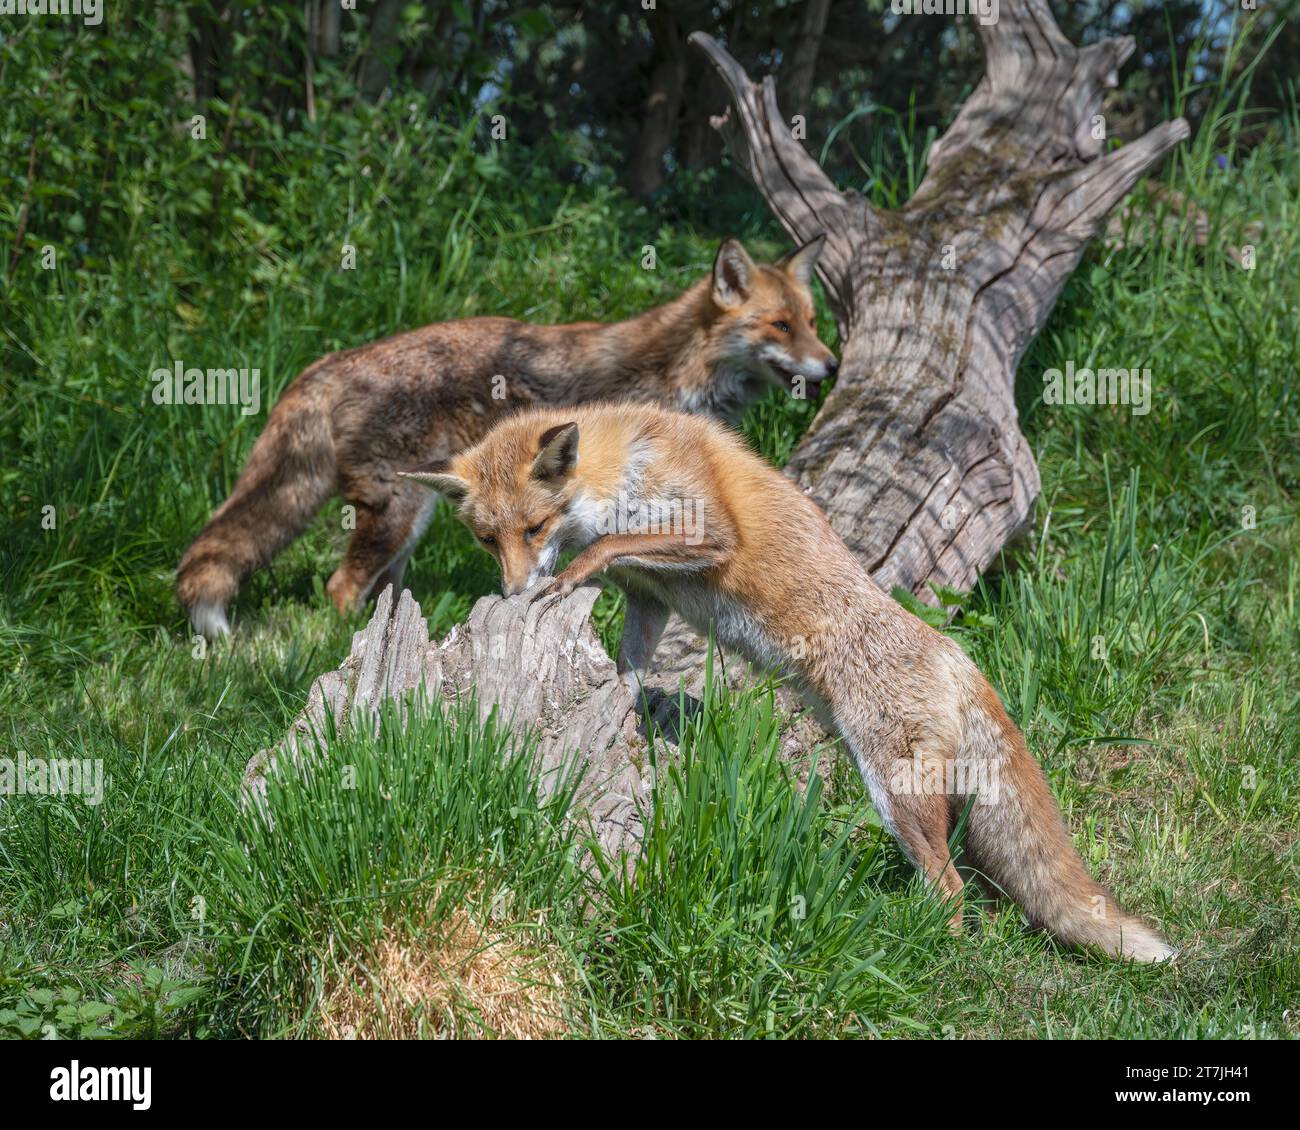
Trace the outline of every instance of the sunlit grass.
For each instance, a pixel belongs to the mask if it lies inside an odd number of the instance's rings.
[[[203,649],[192,639],[170,592],[176,560],[231,484],[265,416],[151,404],[149,372],[172,359],[261,368],[264,404],[321,353],[441,318],[504,312],[538,321],[625,317],[675,293],[709,267],[715,234],[668,228],[603,185],[559,192],[544,169],[490,164],[473,133],[389,119],[320,151],[284,155],[283,175],[251,184],[241,237],[213,252],[205,227],[171,195],[149,223],[125,206],[113,255],[45,275],[23,274],[5,292],[0,430],[6,536],[0,543],[0,721],[5,756],[102,758],[110,784],[98,808],[69,797],[0,799],[0,1034],[255,1035],[324,1035],[318,1004],[389,935],[437,942],[439,922],[501,908],[491,927],[544,954],[565,988],[563,1030],[574,1035],[1295,1036],[1296,813],[1300,776],[1298,441],[1296,394],[1300,179],[1294,130],[1225,171],[1213,160],[1232,135],[1230,115],[1174,163],[1173,183],[1229,218],[1263,225],[1258,267],[1247,273],[1212,246],[1093,247],[1020,367],[1018,405],[1044,479],[1033,539],[975,594],[951,630],[990,676],[1048,768],[1083,855],[1130,909],[1160,920],[1184,955],[1171,968],[1135,969],[1058,949],[1005,908],[971,916],[956,939],[870,811],[842,759],[801,793],[776,751],[783,719],[763,689],[711,697],[676,763],[662,762],[647,854],[630,878],[580,875],[560,802],[540,803],[519,741],[439,716],[337,745],[330,763],[356,766],[363,788],[340,791],[325,774],[275,790],[273,831],[239,814],[237,784],[248,757],[279,739],[316,676],[340,662],[362,620],[340,622],[321,588],[346,539],[334,508],[240,594],[232,642]],[[497,583],[491,559],[441,510],[407,573],[438,637]],[[1152,368],[1153,411],[1043,405],[1041,373],[1068,360]],[[764,456],[783,463],[817,408],[774,396],[750,411],[743,432]],[[359,270],[339,270],[337,216],[353,214]],[[596,609],[602,639],[617,644],[622,604],[611,594]],[[157,191],[124,168],[123,201]],[[764,254],[782,245],[768,228],[748,235]],[[659,270],[640,269],[643,244],[657,245]],[[180,165],[157,173],[174,190],[187,183]]]

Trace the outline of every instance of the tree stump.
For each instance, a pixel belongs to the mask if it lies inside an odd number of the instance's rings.
[[[312,684],[306,705],[277,746],[259,752],[245,766],[244,797],[254,804],[265,794],[266,777],[290,767],[297,773],[310,773],[313,760],[326,755],[327,716],[340,733],[353,726],[376,726],[385,699],[409,706],[416,695],[453,702],[472,696],[483,719],[495,709],[501,721],[535,737],[541,796],[550,796],[563,771],[582,768],[574,813],[610,859],[638,850],[647,795],[638,766],[645,761],[645,747],[636,730],[637,715],[631,695],[592,629],[589,616],[600,589],[586,585],[564,600],[554,595],[531,604],[527,598],[484,597],[476,603],[467,622],[454,628],[441,642],[431,643],[419,606],[406,589],[395,602],[391,584],[380,594],[370,623],[354,635],[351,652],[338,669],[324,674]]]
[[[756,84],[714,38],[697,32],[689,40],[707,56],[730,93],[733,105],[712,123],[727,137],[742,167],[795,243],[828,236],[817,269],[839,327],[843,358],[836,383],[785,471],[824,508],[833,526],[886,591],[898,585],[933,603],[932,584],[968,591],[1014,535],[1028,525],[1041,482],[1033,455],[1018,427],[1013,391],[1017,363],[1044,323],[1089,240],[1103,230],[1108,214],[1143,174],[1190,133],[1183,119],[1161,124],[1138,140],[1109,152],[1097,114],[1135,44],[1126,36],[1076,49],[1060,32],[1044,0],[1003,0],[996,24],[979,26],[987,73],[944,136],[931,147],[925,179],[899,211],[876,209],[857,193],[838,191],[781,117],[771,76]],[[655,658],[660,679],[698,681],[700,642],[684,625],[673,624]]]
[[[1044,0],[1002,0],[998,23],[979,27],[987,62],[986,75],[949,130],[931,149],[927,174],[914,197],[897,213],[873,208],[858,194],[838,191],[783,123],[770,77],[757,85],[714,39],[697,33],[690,40],[708,56],[731,94],[734,106],[714,124],[724,130],[760,193],[796,242],[827,234],[818,270],[839,325],[843,358],[837,384],[791,459],[786,472],[824,507],[833,525],[883,587],[899,585],[927,599],[931,582],[966,590],[1030,517],[1040,482],[1032,453],[1018,429],[1012,386],[1018,360],[1045,320],[1087,243],[1140,176],[1189,133],[1183,120],[1163,124],[1128,146],[1108,153],[1092,122],[1134,43],[1121,37],[1076,50],[1059,32]],[[303,772],[326,715],[352,720],[386,697],[401,697],[419,686],[452,699],[473,690],[482,711],[498,707],[506,718],[538,732],[544,784],[573,756],[588,768],[579,805],[608,854],[636,848],[645,793],[638,770],[633,703],[588,623],[595,590],[586,587],[566,599],[485,598],[441,644],[430,645],[424,620],[407,592],[395,606],[390,587],[343,665],[314,684],[307,708],[281,744],[250,761],[245,786],[256,797],[266,773],[287,757]],[[680,625],[667,635],[655,658],[658,678],[696,689],[703,651],[694,635]]]

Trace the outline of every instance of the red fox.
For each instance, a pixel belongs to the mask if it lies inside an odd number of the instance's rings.
[[[618,667],[632,683],[650,660],[670,611],[762,667],[785,674],[852,754],[878,812],[909,858],[945,898],[958,899],[964,884],[950,856],[948,836],[970,800],[965,849],[976,868],[1018,902],[1032,922],[1068,944],[1095,944],[1112,956],[1142,961],[1163,961],[1175,953],[1158,932],[1125,912],[1092,877],[1074,847],[1043,774],[993,688],[958,645],[901,607],[875,584],[811,499],[719,423],[651,406],[618,404],[522,412],[497,426],[480,443],[440,466],[407,472],[455,502],[459,517],[501,564],[504,593],[564,594],[601,572],[627,593],[627,612]],[[580,550],[558,577],[550,577],[558,557],[567,549]]]
[[[477,441],[505,414],[536,404],[575,404],[613,398],[661,402],[733,421],[769,384],[798,389],[834,376],[838,362],[815,332],[810,278],[824,239],[819,236],[772,265],[756,264],[736,239],[721,243],[711,273],[672,302],[620,323],[532,326],[505,318],[477,318],[432,325],[325,358],[308,367],[282,394],[231,493],[187,550],[178,567],[177,594],[195,629],[210,638],[228,633],[227,607],[244,581],[302,533],[321,506],[336,493],[355,508],[355,527],[346,554],[326,587],[341,614],[361,607],[378,582],[400,589],[403,570],[432,513],[434,499],[423,489],[396,477],[398,469],[447,457]]]

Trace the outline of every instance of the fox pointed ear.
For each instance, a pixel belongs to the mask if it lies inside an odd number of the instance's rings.
[[[468,495],[471,485],[464,479],[448,471],[448,461],[440,461],[407,471],[398,472],[398,476],[420,482],[441,494],[455,505],[459,505]]]
[[[532,465],[531,474],[533,478],[546,480],[564,477],[577,465],[579,430],[576,421],[550,427],[540,436],[538,453]]]
[[[733,308],[743,303],[749,296],[756,268],[753,261],[739,240],[730,237],[720,245],[714,261],[712,280],[712,291],[715,301],[725,309]]]
[[[812,273],[825,244],[826,234],[822,232],[779,260],[777,265],[784,269],[805,286],[811,281]]]

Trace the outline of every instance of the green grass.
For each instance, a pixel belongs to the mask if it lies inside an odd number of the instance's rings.
[[[512,917],[537,909],[580,905],[581,879],[571,825],[565,820],[574,782],[562,781],[549,801],[539,800],[529,751],[491,724],[480,726],[468,703],[450,715],[420,705],[405,732],[392,706],[379,717],[377,738],[364,730],[341,737],[330,734],[328,755],[298,776],[270,777],[264,807],[250,807],[226,797],[219,806],[220,822],[203,827],[208,855],[185,879],[193,908],[200,911],[194,930],[214,955],[213,969],[227,998],[228,1021],[238,1032],[308,1035],[304,1021],[285,1029],[285,1016],[313,1016],[313,997],[336,964],[363,960],[387,931],[410,924],[411,915],[436,922],[472,897],[491,905],[507,901]]]
[[[479,136],[388,107],[338,135],[252,141],[281,172],[260,178],[230,157],[202,163],[168,145],[166,115],[142,115],[127,141],[154,155],[151,173],[123,161],[93,258],[79,255],[64,193],[38,194],[33,238],[62,248],[59,270],[39,272],[29,251],[4,295],[0,491],[8,530],[0,550],[0,729],[4,756],[102,758],[109,782],[100,806],[61,796],[0,800],[0,1035],[321,1035],[320,1001],[343,980],[369,992],[361,969],[384,936],[436,948],[452,915],[465,907],[545,959],[563,986],[563,1029],[577,1036],[931,1035],[937,1037],[1216,1037],[1296,1035],[1300,750],[1297,336],[1300,174],[1295,123],[1247,157],[1232,151],[1233,114],[1206,128],[1165,175],[1233,227],[1259,221],[1257,269],[1182,243],[1091,249],[1020,369],[1018,406],[1044,478],[1033,538],[980,586],[950,629],[990,676],[1047,767],[1082,853],[1130,909],[1160,919],[1183,954],[1173,967],[1134,969],[1065,950],[1025,930],[1014,908],[971,914],[959,939],[880,828],[843,758],[821,761],[824,777],[778,756],[783,719],[766,689],[711,693],[676,762],[661,761],[647,851],[635,870],[591,878],[558,799],[540,803],[526,741],[437,712],[371,737],[334,737],[326,769],[271,789],[270,830],[236,804],[244,762],[280,737],[315,676],[339,663],[358,624],[339,621],[321,590],[347,535],[332,510],[241,594],[232,643],[196,649],[170,592],[181,550],[226,493],[264,417],[150,403],[148,373],[170,360],[261,368],[264,404],[319,354],[432,320],[497,311],[541,321],[624,317],[671,295],[706,269],[718,234],[669,228],[601,182],[560,189],[541,155],[492,151]],[[496,585],[490,560],[442,510],[407,575],[438,636]],[[1152,368],[1153,411],[1042,405],[1041,373],[1066,361]],[[782,463],[817,408],[774,395],[749,413],[744,432],[763,455]],[[622,606],[611,594],[596,609],[603,639],[617,642]],[[344,236],[362,249],[357,272],[336,269]],[[780,248],[768,229],[747,233],[764,253]],[[643,244],[657,246],[659,270],[640,269]],[[229,188],[214,206],[209,181],[224,177]]]
[[[946,961],[932,926],[945,916],[942,904],[900,888],[891,907],[876,891],[887,869],[887,849],[860,798],[830,807],[815,764],[801,792],[779,757],[781,725],[770,695],[735,695],[708,678],[700,712],[687,725],[677,757],[656,760],[654,804],[641,857],[631,874],[614,868],[600,915],[609,917],[608,935],[591,960],[592,981],[602,986],[619,1028],[694,1036],[829,1036],[921,1027],[913,1017],[921,1005],[910,967]]]

